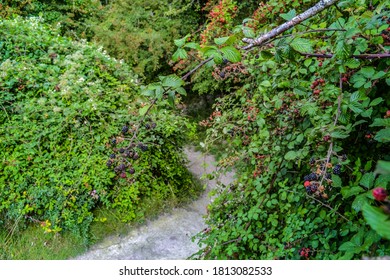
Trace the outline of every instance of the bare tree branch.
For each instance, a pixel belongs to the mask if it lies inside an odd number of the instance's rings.
[[[390,53],[379,53],[377,54],[367,54],[353,55],[351,56],[352,58],[365,59],[385,58],[390,58]],[[331,54],[327,54],[309,53],[300,53],[304,56],[308,57],[327,58],[331,58],[335,55]]]
[[[258,37],[254,39],[244,38],[243,41],[249,45],[242,48],[245,50],[249,50],[256,46],[261,46],[265,42],[281,34],[285,31],[291,28],[309,18],[319,13],[330,6],[336,3],[339,0],[321,0],[315,5],[309,9],[302,13],[294,17],[294,18],[287,22]]]

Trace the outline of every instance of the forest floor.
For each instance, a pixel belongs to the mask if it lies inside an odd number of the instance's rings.
[[[212,180],[202,180],[206,187],[205,191],[200,197],[184,207],[174,209],[157,217],[156,219],[148,221],[143,225],[135,228],[125,235],[117,235],[108,237],[101,242],[93,246],[85,253],[75,258],[77,259],[92,260],[165,260],[186,259],[195,253],[200,249],[196,241],[191,240],[193,236],[204,229],[206,226],[204,218],[207,210],[207,206],[212,199],[209,195],[210,191],[217,186],[218,181],[225,185],[227,185],[233,181],[234,173],[230,172]],[[189,147],[184,149],[189,161],[188,168],[196,178],[202,179],[202,175],[210,173],[216,170],[215,163],[215,158],[211,155],[203,154],[192,147]]]

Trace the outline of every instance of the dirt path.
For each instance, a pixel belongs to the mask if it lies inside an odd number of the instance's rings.
[[[144,225],[134,229],[128,235],[121,237],[110,237],[98,244],[94,246],[86,253],[76,258],[77,259],[104,260],[132,260],[185,259],[199,250],[198,244],[191,241],[191,237],[205,228],[205,225],[203,217],[206,213],[206,208],[210,201],[208,193],[216,184],[215,180],[208,180],[206,192],[198,199],[185,207],[175,209],[168,214],[164,214],[155,220],[148,222]],[[209,155],[203,155],[192,148],[184,149],[189,159],[188,169],[199,179],[203,174],[211,172],[215,170],[214,164],[215,160],[213,156]],[[229,173],[218,179],[223,183],[228,184],[233,181],[233,173]]]

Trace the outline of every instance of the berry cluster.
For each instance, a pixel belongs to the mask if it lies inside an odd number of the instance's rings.
[[[310,248],[304,248],[306,247],[302,248],[299,250],[299,254],[300,256],[305,258],[308,259],[311,251]]]
[[[323,78],[319,78],[319,79],[314,80],[310,87],[313,91],[313,95],[318,96],[320,94],[321,90],[322,89],[316,88],[320,86],[325,86],[325,80]]]
[[[135,133],[136,129],[133,125],[131,129],[128,125],[124,125],[121,130],[122,135],[111,139],[107,147],[111,147],[114,153],[110,154],[106,163],[106,167],[113,168],[116,173],[122,178],[126,178],[128,174],[134,174],[135,172],[132,162],[138,160],[140,156],[139,152],[146,152],[149,146],[141,142],[137,144],[134,143],[133,139],[131,139],[131,143],[127,146],[117,147],[126,140],[125,135],[131,132]],[[143,127],[148,130],[156,127],[156,122],[147,122]]]
[[[331,187],[332,183],[332,178],[331,171],[333,174],[340,175],[341,173],[341,164],[336,164],[333,168],[333,165],[325,160],[316,160],[315,158],[311,158],[309,162],[310,166],[314,172],[304,176],[303,180],[305,189],[308,194],[325,199],[327,199],[328,195],[325,191],[326,189]],[[346,155],[341,156],[342,160],[346,160]]]

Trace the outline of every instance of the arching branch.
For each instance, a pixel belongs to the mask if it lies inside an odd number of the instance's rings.
[[[249,50],[256,46],[260,46],[264,43],[277,36],[281,34],[285,31],[291,28],[309,18],[319,13],[330,6],[336,3],[339,0],[321,0],[315,5],[309,9],[302,13],[294,17],[294,18],[287,22],[258,37],[254,39],[244,38],[243,41],[249,45],[242,48],[245,50]]]

